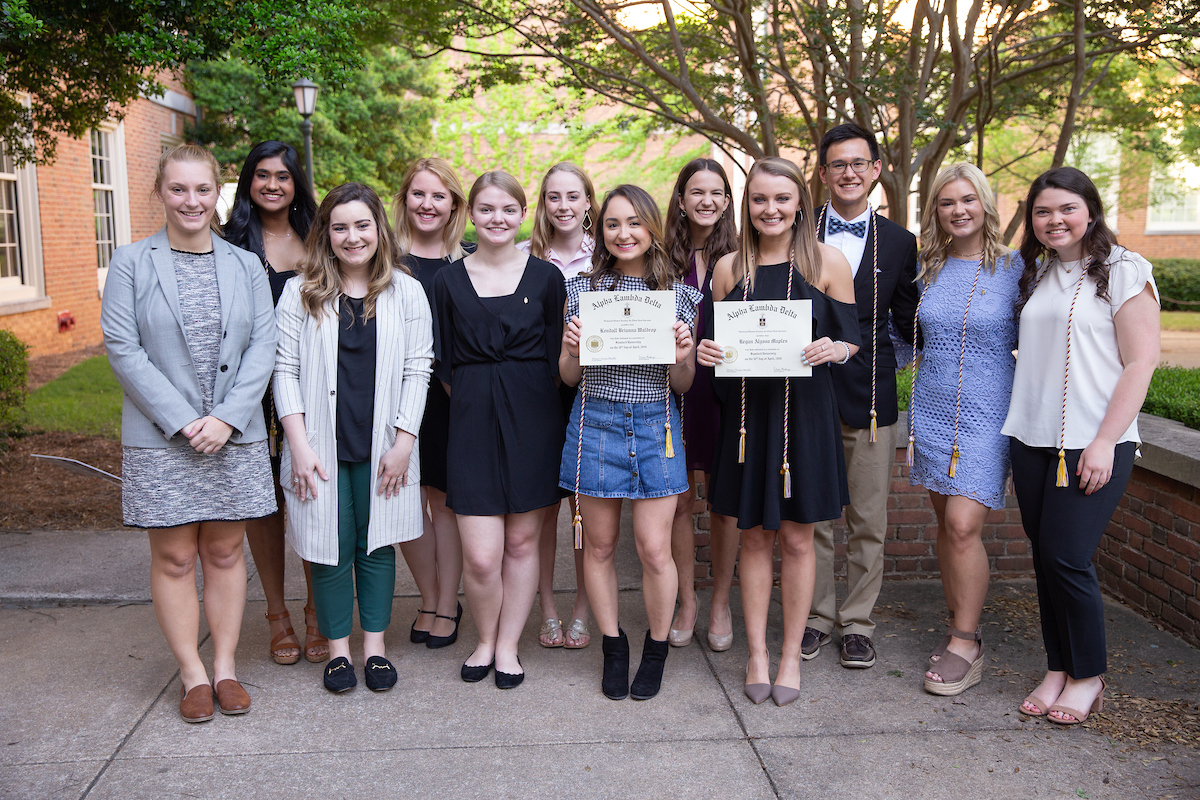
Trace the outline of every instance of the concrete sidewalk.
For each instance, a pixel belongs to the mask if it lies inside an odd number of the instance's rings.
[[[409,644],[405,634],[419,604],[406,570],[401,567],[388,650],[402,677],[394,691],[376,696],[361,685],[346,696],[332,696],[321,687],[322,665],[271,663],[261,590],[252,576],[237,670],[255,703],[250,714],[190,726],[178,719],[178,673],[149,606],[145,533],[0,533],[0,717],[3,721],[0,798],[276,798],[296,796],[407,798],[629,797],[1120,798],[1196,797],[1200,791],[1200,750],[1171,744],[1147,751],[1087,729],[1065,729],[1021,715],[1016,708],[1044,671],[1032,581],[995,582],[983,622],[989,660],[983,684],[956,698],[931,697],[920,688],[926,656],[941,637],[944,601],[937,581],[885,581],[877,617],[879,662],[869,671],[839,668],[834,647],[804,665],[803,698],[792,707],[754,706],[741,694],[747,649],[739,609],[734,607],[736,644],[726,653],[709,652],[701,628],[691,646],[671,650],[662,693],[650,702],[608,701],[599,692],[601,653],[594,621],[592,646],[580,652],[539,648],[536,605],[523,640],[524,686],[509,692],[460,682],[457,669],[473,647],[475,634],[468,611],[457,645],[437,651]],[[1108,603],[1109,694],[1196,702],[1200,695],[1200,653],[1117,603]],[[646,625],[632,536],[623,535],[619,557],[622,619],[637,659]],[[569,534],[559,536],[557,582],[564,592],[573,589]],[[296,562],[288,580],[294,624],[302,630],[303,582]],[[778,605],[767,637],[777,657],[781,635]],[[567,614],[573,595],[559,597],[559,611]],[[207,632],[201,653],[212,663]]]

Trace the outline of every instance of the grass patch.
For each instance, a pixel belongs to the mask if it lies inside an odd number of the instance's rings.
[[[1200,312],[1184,311],[1161,311],[1161,326],[1162,330],[1181,331],[1200,331]]]
[[[122,390],[111,369],[106,356],[101,355],[87,360],[71,368],[60,377],[31,393],[27,401],[29,427],[36,430],[70,432],[120,439]]]
[[[1159,416],[1178,421],[1191,428],[1200,429],[1200,369],[1190,369],[1179,367],[1160,366],[1153,375],[1142,410]]]
[[[897,371],[896,376],[898,407],[901,412],[905,412],[908,410],[913,376],[912,365]]]

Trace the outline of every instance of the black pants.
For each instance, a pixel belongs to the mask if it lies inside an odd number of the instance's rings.
[[[1079,487],[1080,478],[1074,474],[1083,450],[1066,451],[1068,487],[1055,487],[1058,462],[1057,449],[1029,447],[1010,437],[1010,451],[1014,488],[1021,511],[1023,526],[1031,542],[1043,634],[1049,671],[1063,671],[1076,680],[1103,674],[1107,670],[1103,602],[1092,558],[1131,476],[1136,443],[1126,442],[1116,445],[1112,475],[1108,483],[1089,497]]]

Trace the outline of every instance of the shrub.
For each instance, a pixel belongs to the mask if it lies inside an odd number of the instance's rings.
[[[1160,293],[1163,298],[1162,306],[1163,310],[1186,310],[1195,311],[1200,310],[1200,259],[1158,259],[1153,262],[1153,274]],[[1175,300],[1190,301],[1191,305],[1183,305],[1166,301],[1168,297]]]
[[[1178,421],[1193,429],[1200,429],[1200,369],[1190,369],[1179,367],[1159,367],[1154,373],[1142,410],[1159,416]]]
[[[23,433],[23,426],[29,362],[27,345],[8,330],[0,329],[0,439],[19,435]]]

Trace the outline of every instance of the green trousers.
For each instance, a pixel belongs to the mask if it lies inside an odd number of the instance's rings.
[[[395,548],[389,545],[367,553],[371,473],[371,462],[354,463],[339,461],[337,467],[339,518],[338,523],[339,557],[337,567],[312,563],[312,582],[319,629],[322,635],[330,639],[341,639],[350,635],[352,628],[354,597],[357,584],[360,626],[364,631],[381,632],[389,627],[395,586]]]

